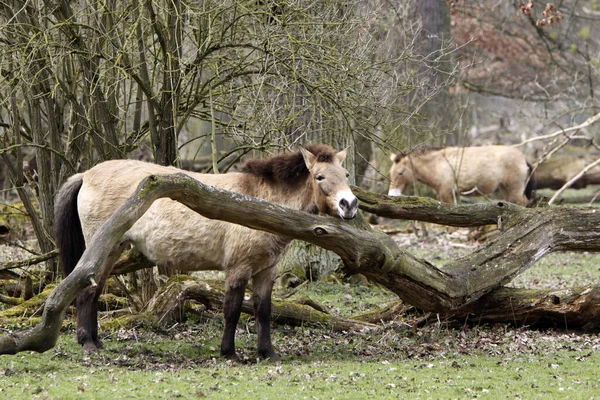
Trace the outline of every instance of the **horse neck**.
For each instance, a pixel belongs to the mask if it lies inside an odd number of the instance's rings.
[[[435,163],[433,158],[428,154],[424,154],[419,156],[411,157],[407,160],[409,166],[412,171],[415,180],[430,186],[435,182],[435,175],[431,173],[427,173],[427,171],[431,171],[435,166]]]
[[[311,211],[315,206],[313,199],[314,195],[314,187],[313,179],[309,178],[292,184],[288,184],[276,182],[272,182],[263,180],[255,186],[258,192],[254,196],[297,210],[306,211]]]

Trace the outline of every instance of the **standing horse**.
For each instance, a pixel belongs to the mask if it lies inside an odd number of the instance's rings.
[[[142,179],[150,175],[182,172],[203,183],[227,190],[257,197],[295,209],[314,213],[321,212],[344,219],[352,219],[357,215],[358,201],[349,188],[348,173],[341,165],[346,156],[345,150],[337,153],[328,146],[312,144],[294,153],[287,153],[264,160],[249,160],[241,171],[218,175],[197,173],[131,160],[116,160],[104,162],[67,180],[58,193],[55,210],[55,223],[60,257],[65,275],[72,271],[95,233],[101,226],[134,191]],[[230,223],[205,218],[179,203],[167,198],[156,200],[145,214],[126,232],[107,260],[107,276],[98,277],[98,288],[88,287],[78,295],[76,302],[78,322],[77,337],[84,350],[91,351],[101,348],[102,344],[98,336],[97,301],[108,275],[122,251],[131,244],[155,264],[184,271],[199,270],[225,270],[224,327],[220,351],[228,359],[237,359],[234,340],[246,287],[250,278],[253,283],[253,299],[258,330],[257,351],[262,358],[279,359],[270,339],[271,294],[276,274],[276,265],[290,239]]]
[[[439,196],[441,202],[448,203],[456,203],[460,195],[488,195],[499,189],[504,200],[525,206],[532,194],[533,186],[533,179],[528,179],[531,169],[523,153],[516,148],[505,146],[483,146],[474,147],[425,148],[414,152],[409,156],[397,155],[392,154],[391,158],[393,162],[390,171],[391,180],[388,195],[393,196],[400,196],[410,182],[419,181],[433,188]]]

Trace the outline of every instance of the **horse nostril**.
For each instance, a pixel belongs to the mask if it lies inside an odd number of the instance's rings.
[[[345,199],[341,199],[339,203],[341,209],[345,211],[346,210],[349,208],[349,205],[347,200]]]
[[[351,209],[353,209],[353,210],[358,208],[358,199],[356,198],[355,197],[351,203]]]

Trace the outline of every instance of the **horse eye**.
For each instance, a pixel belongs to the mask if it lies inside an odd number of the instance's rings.
[[[349,172],[346,172],[346,178],[349,178],[350,176]]]
[[[398,175],[401,176],[405,173],[403,172],[399,172]]]
[[[322,175],[317,175],[316,177],[317,181],[322,181],[326,178]]]

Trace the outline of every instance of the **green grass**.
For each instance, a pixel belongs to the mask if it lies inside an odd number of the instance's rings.
[[[256,361],[255,348],[256,335],[254,322],[245,316],[240,323],[236,340],[242,363],[226,362],[219,357],[219,345],[223,324],[219,315],[205,312],[191,315],[186,322],[161,330],[140,326],[134,329],[101,330],[106,349],[97,354],[84,354],[75,340],[73,319],[67,320],[57,346],[46,353],[22,353],[11,356],[0,356],[0,399],[191,399],[202,398],[225,399],[397,399],[463,399],[467,398],[512,399],[600,399],[600,335],[575,332],[522,330],[503,325],[451,328],[443,320],[421,328],[413,328],[410,320],[397,319],[365,332],[335,332],[323,327],[274,325],[273,340],[282,360],[280,364]],[[561,288],[600,283],[600,253],[555,253],[547,256],[512,282],[513,286],[531,288]],[[329,282],[307,284],[296,296],[308,296],[322,304],[334,315],[350,318],[387,305],[397,300],[396,296],[376,285]],[[471,243],[449,238],[453,233],[432,230],[427,240],[407,236],[405,245],[416,255],[442,265],[471,251]],[[0,321],[0,335],[16,328]]]
[[[536,264],[513,280],[510,285],[516,287],[524,287],[534,289],[565,289],[573,287],[592,285],[600,285],[600,253],[585,253],[563,252],[561,253],[552,253],[541,259]]]
[[[399,299],[397,296],[391,292],[377,285],[365,284],[336,284],[320,282],[310,284],[297,295],[290,298],[292,300],[298,297],[302,297],[307,296],[318,301],[322,305],[326,308],[329,313],[340,317],[347,318],[369,312],[386,306]]]
[[[459,331],[425,330],[406,335],[390,325],[372,334],[340,334],[299,329],[291,333],[290,328],[276,330],[276,342],[288,342],[283,347],[290,350],[281,364],[249,361],[242,365],[220,360],[212,350],[200,350],[187,327],[169,335],[139,332],[138,340],[107,339],[105,352],[89,356],[82,354],[72,335],[63,335],[55,349],[43,354],[24,354],[0,357],[0,397],[14,399],[45,398],[55,399],[150,398],[280,399],[284,396],[301,399],[350,399],[383,398],[446,399],[479,397],[490,398],[558,398],[589,399],[600,394],[600,366],[599,341],[597,337],[505,331],[498,335],[486,329]],[[295,341],[304,352],[299,355],[292,345]],[[208,333],[208,344],[215,338],[216,331]],[[246,346],[246,337],[242,341],[243,350],[251,352]]]
[[[106,349],[96,354],[84,354],[75,341],[72,321],[68,321],[56,347],[44,354],[28,353],[0,357],[0,398],[15,399],[122,399],[212,398],[217,399],[280,399],[284,396],[296,399],[345,399],[384,398],[436,399],[489,398],[561,398],[584,399],[598,398],[600,391],[600,337],[596,334],[582,334],[552,331],[544,332],[513,329],[504,325],[468,327],[453,330],[441,323],[418,329],[401,320],[384,323],[378,328],[362,332],[336,332],[317,327],[295,327],[276,325],[273,332],[274,342],[283,359],[281,363],[257,362],[255,351],[255,322],[246,318],[241,321],[237,335],[238,350],[243,362],[233,364],[217,356],[223,321],[210,314],[190,316],[188,321],[163,330],[155,330],[144,327],[102,333]],[[369,286],[320,282],[309,285],[303,293],[328,305],[332,312],[338,309],[358,314],[389,303],[396,298],[377,286]]]

